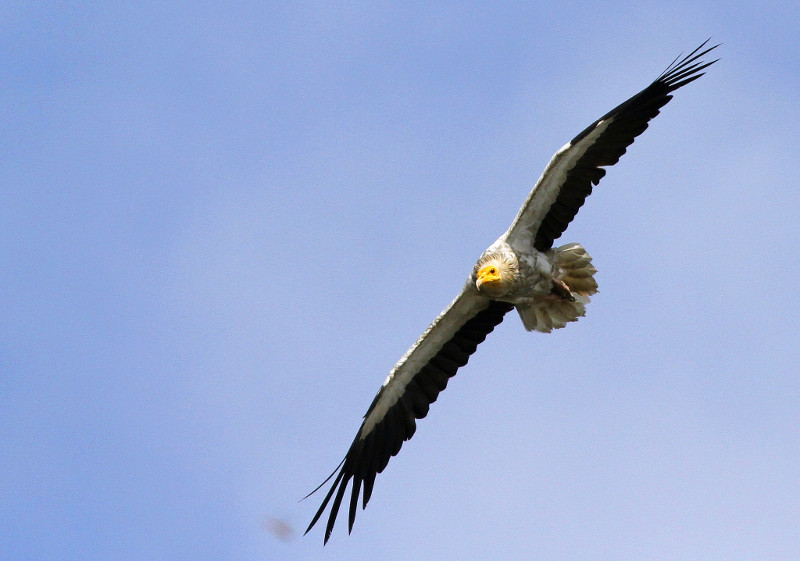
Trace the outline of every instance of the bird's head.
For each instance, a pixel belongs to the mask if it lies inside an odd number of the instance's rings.
[[[500,298],[506,295],[510,289],[514,279],[516,278],[516,267],[506,259],[501,256],[489,256],[480,260],[476,266],[473,275],[476,288],[485,295],[491,298]]]

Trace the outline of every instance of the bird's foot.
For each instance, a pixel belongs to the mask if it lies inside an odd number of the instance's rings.
[[[568,285],[561,280],[554,278],[551,279],[552,287],[551,294],[560,300],[564,300],[572,302],[576,300],[572,293]]]

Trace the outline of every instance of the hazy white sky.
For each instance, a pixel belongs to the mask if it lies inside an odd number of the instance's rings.
[[[529,3],[143,3],[110,5],[67,3],[10,3],[0,9],[0,210],[0,560],[158,560],[448,559],[771,560],[800,558],[800,392],[796,279],[800,276],[797,170],[800,74],[796,3],[661,2],[548,5]],[[505,230],[552,153],[592,121],[649,83],[677,56],[712,36],[722,60],[675,98],[605,178],[561,240],[582,242],[594,257],[601,290],[580,322],[549,335],[527,333],[512,313],[451,382],[409,443],[378,478],[371,503],[349,537],[342,523],[323,550],[321,528],[300,536],[323,496],[297,502],[338,464],[387,371],[460,288],[478,254]]]

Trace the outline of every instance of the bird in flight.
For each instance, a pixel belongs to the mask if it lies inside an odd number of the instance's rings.
[[[606,173],[604,167],[614,165],[670,99],[673,92],[702,76],[705,69],[719,59],[704,63],[702,58],[718,46],[706,47],[708,40],[687,55],[678,57],[647,87],[588,126],[553,156],[508,230],[482,253],[460,293],[394,366],[368,409],[358,432],[344,458],[334,471],[311,495],[333,478],[333,483],[305,533],[316,524],[332,500],[324,538],[325,544],[329,539],[348,485],[352,483],[349,504],[348,530],[352,531],[359,499],[364,509],[371,496],[376,475],[382,471],[416,430],[416,420],[426,417],[430,406],[460,367],[464,366],[477,347],[514,307],[517,311],[526,330],[544,332],[563,327],[583,316],[590,296],[598,292],[591,257],[581,245],[573,243],[553,248],[553,244],[563,233],[595,186]]]

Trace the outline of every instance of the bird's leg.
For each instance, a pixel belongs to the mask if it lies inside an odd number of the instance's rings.
[[[551,294],[561,300],[571,301],[575,301],[575,297],[573,296],[571,291],[567,284],[563,281],[554,277],[551,279],[552,287]]]

